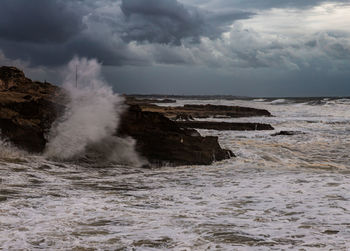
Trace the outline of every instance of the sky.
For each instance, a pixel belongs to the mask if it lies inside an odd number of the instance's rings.
[[[0,65],[12,65],[22,68],[28,77],[42,81],[46,80],[59,85],[62,80],[66,66],[73,57],[95,58],[103,65],[102,70],[103,76],[118,93],[151,94],[172,94],[189,95],[222,94],[244,96],[350,96],[350,0],[333,1],[313,0],[49,0],[1,0],[0,17]]]

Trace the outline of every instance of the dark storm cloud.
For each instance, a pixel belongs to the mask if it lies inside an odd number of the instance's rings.
[[[65,63],[75,55],[96,58],[108,65],[138,64],[146,64],[153,61],[162,60],[159,62],[177,62],[182,63],[186,60],[175,54],[170,47],[182,45],[183,40],[192,43],[199,43],[201,37],[208,37],[214,39],[220,36],[234,20],[248,18],[252,13],[239,11],[212,12],[206,11],[180,3],[176,0],[130,0],[114,1],[108,0],[96,1],[82,0],[78,1],[66,0],[38,0],[34,1],[22,0],[2,0],[0,11],[0,49],[8,58],[25,60],[33,65],[59,65]],[[129,47],[130,42],[154,44],[165,44],[170,48],[161,48],[163,55],[151,48],[147,48],[155,53],[151,59],[141,51],[132,51]]]
[[[1,47],[8,58],[19,58],[33,65],[40,65],[53,66],[65,64],[69,60],[75,55],[82,57],[94,58],[98,58],[109,64],[120,65],[122,61],[123,57],[111,52],[104,44],[98,41],[91,41],[89,37],[79,36],[78,38],[64,44],[51,44],[47,43],[43,44],[14,42],[4,41],[0,42]]]
[[[121,8],[126,17],[127,29],[123,38],[127,41],[144,41],[169,44],[180,45],[182,39],[189,39],[193,42],[199,42],[200,35],[212,38],[217,38],[226,29],[225,25],[232,24],[233,20],[249,18],[253,13],[233,11],[215,13],[205,12],[197,8],[185,6],[175,0],[151,0],[147,1],[139,0],[122,0]]]
[[[66,41],[83,29],[83,26],[80,13],[70,5],[60,0],[37,0],[33,1],[23,0],[1,0],[0,13],[0,34],[1,38],[11,41],[41,43],[57,43]]]
[[[170,44],[180,44],[182,38],[191,37],[197,40],[198,36],[203,32],[204,19],[201,13],[196,9],[187,9],[181,4],[173,0],[151,0],[147,1],[139,0],[123,0],[122,3],[121,8],[127,19],[127,28],[124,38],[128,41],[136,40],[137,41],[145,41]]]

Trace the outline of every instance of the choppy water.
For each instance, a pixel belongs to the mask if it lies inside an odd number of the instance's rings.
[[[199,101],[181,100],[176,105],[187,103],[206,103],[249,106],[268,109],[275,117],[267,118],[220,119],[226,121],[250,121],[271,123],[277,130],[295,130],[303,133],[292,136],[271,136],[272,131],[256,132],[200,131],[203,135],[210,134],[218,135],[221,144],[235,153],[237,158],[216,163],[210,166],[165,167],[151,170],[124,166],[109,165],[94,167],[88,164],[59,163],[47,160],[41,156],[31,156],[2,145],[0,157],[0,249],[25,250],[43,249],[48,250],[240,250],[350,250],[350,161],[349,156],[350,136],[350,100],[322,100],[316,103],[295,103],[284,100],[226,101],[221,100]]]

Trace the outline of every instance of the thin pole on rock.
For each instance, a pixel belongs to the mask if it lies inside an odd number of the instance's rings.
[[[77,68],[77,64],[76,67],[76,72],[75,76],[76,88],[78,87],[77,78],[78,80]]]

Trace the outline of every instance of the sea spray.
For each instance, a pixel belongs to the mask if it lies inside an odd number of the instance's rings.
[[[14,146],[8,141],[2,137],[0,137],[0,161],[2,159],[10,160],[8,159],[20,159],[26,157],[27,153],[25,151],[21,150]],[[1,130],[0,132],[0,136],[1,136]]]
[[[118,125],[120,116],[124,109],[123,98],[113,92],[112,88],[101,78],[101,65],[94,59],[90,60],[83,58],[80,59],[76,57],[69,63],[63,86],[70,96],[70,101],[64,116],[57,121],[52,127],[45,153],[46,157],[62,160],[67,160],[85,158],[89,152],[91,156],[95,152],[97,156],[105,160],[120,161],[126,163],[139,165],[141,163],[134,149],[134,141],[131,139],[121,139],[114,136]],[[121,156],[115,153],[125,154],[125,156]],[[125,147],[126,151],[122,150]]]

